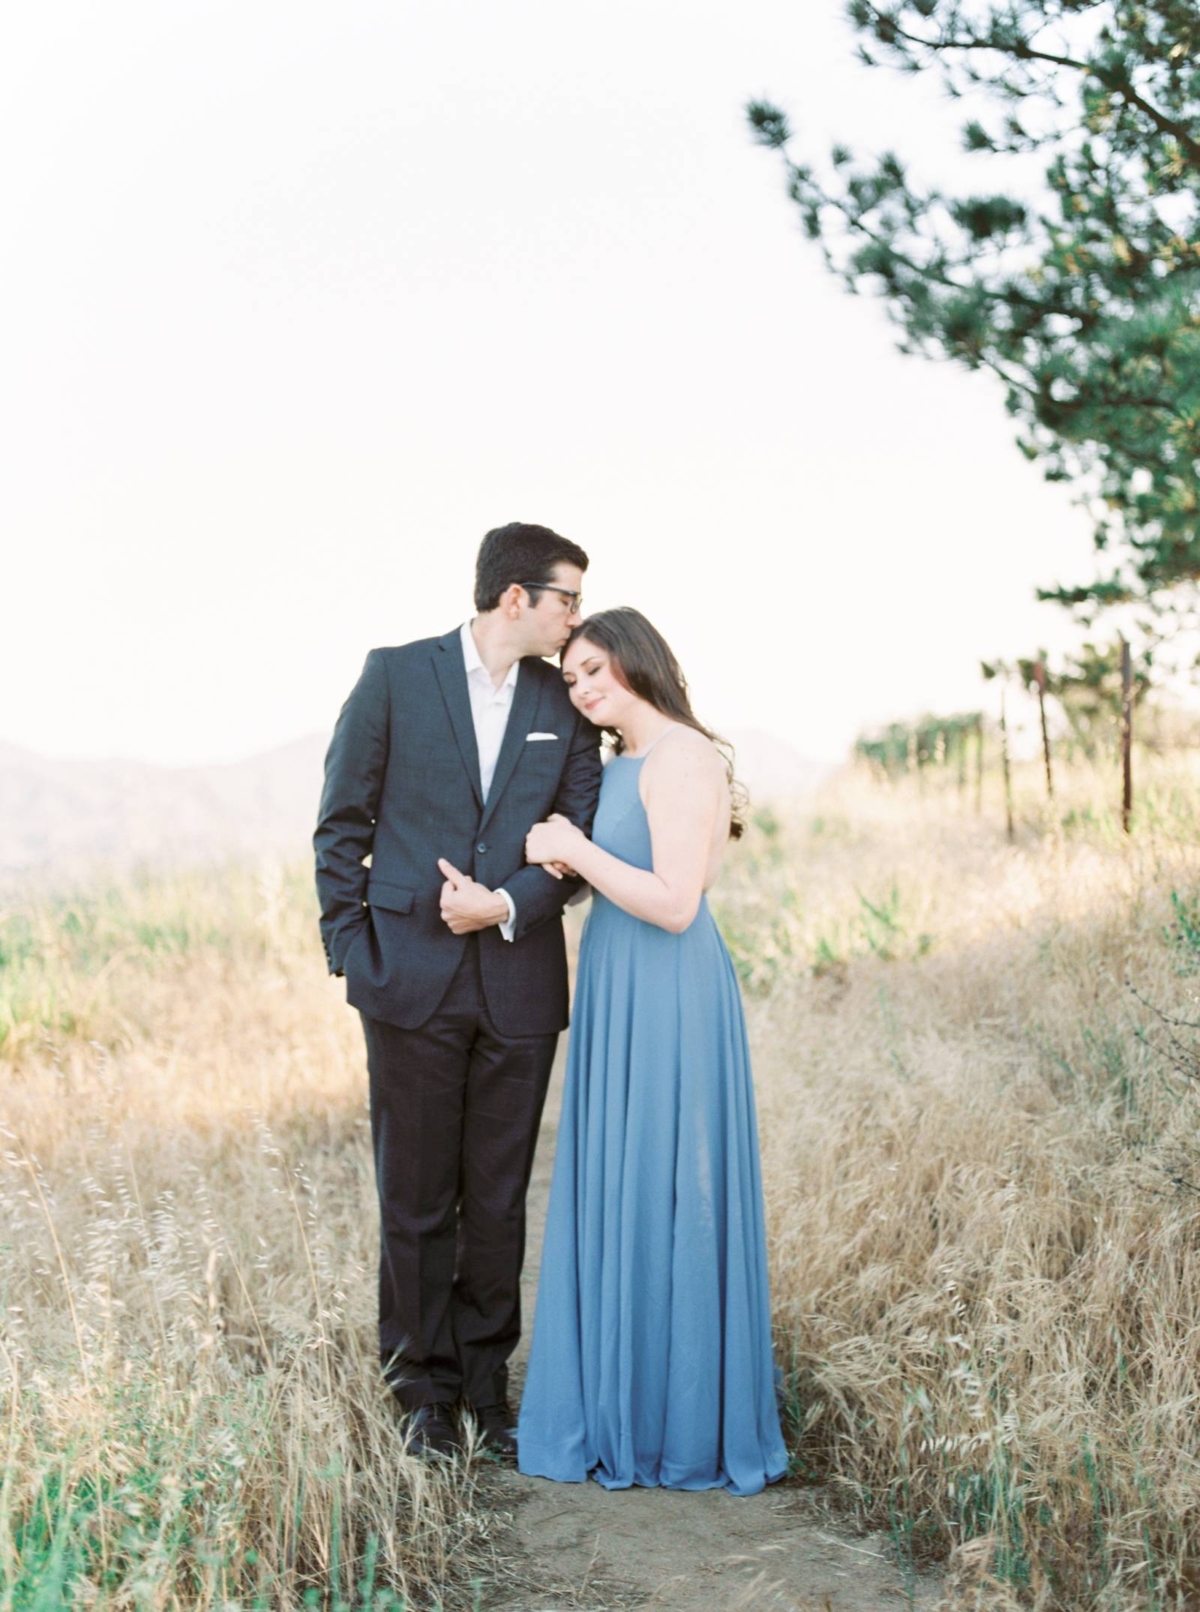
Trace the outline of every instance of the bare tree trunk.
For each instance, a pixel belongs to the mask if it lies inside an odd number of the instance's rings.
[[[1013,811],[1010,764],[1006,715],[1006,691],[1002,683],[1001,694],[1000,726],[1006,817],[1006,832],[1009,843],[1013,842],[1015,837]]]
[[[1039,660],[1034,667],[1034,672],[1038,697],[1045,772],[1048,800],[1053,801],[1054,795],[1051,760],[1051,755],[1045,708],[1045,696],[1047,677],[1044,663]]]
[[[1131,649],[1128,641],[1122,637],[1121,660],[1122,691],[1121,728],[1123,779],[1122,825],[1125,834],[1130,832],[1132,805],[1132,675]]]

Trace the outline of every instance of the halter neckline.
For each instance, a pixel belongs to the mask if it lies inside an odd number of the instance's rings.
[[[616,755],[613,759],[626,759],[640,762],[645,760],[657,745],[670,733],[683,724],[673,723],[662,731],[641,755],[633,756],[623,753]]]

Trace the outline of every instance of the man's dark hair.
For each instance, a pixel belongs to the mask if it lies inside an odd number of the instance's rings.
[[[553,583],[553,567],[560,562],[567,562],[586,572],[589,560],[583,549],[545,526],[514,522],[488,531],[482,541],[476,562],[475,608],[479,613],[495,609],[504,591],[515,582],[526,586]],[[539,595],[530,587],[531,600],[536,606]]]

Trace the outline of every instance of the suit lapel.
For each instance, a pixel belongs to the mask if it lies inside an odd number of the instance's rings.
[[[507,725],[488,794],[487,803],[481,825],[481,830],[492,815],[518,761],[524,750],[526,739],[537,704],[538,692],[537,679],[535,669],[523,660],[519,663],[517,679]]]
[[[460,635],[457,630],[438,641],[431,658],[441,688],[460,753],[478,805],[482,806],[482,792],[479,761]]]

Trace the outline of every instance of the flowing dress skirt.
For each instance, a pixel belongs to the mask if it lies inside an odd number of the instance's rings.
[[[640,1485],[753,1494],[782,1476],[788,1464],[777,1413],[755,1108],[742,1005],[733,965],[705,900],[688,930],[676,936],[635,918],[596,895],[581,946],[565,1091],[545,1237],[530,1361],[518,1429],[520,1470],[561,1481],[580,1481],[591,1475],[609,1489]],[[594,837],[624,860],[650,867],[649,830],[637,789],[638,759],[617,757],[606,769]]]

